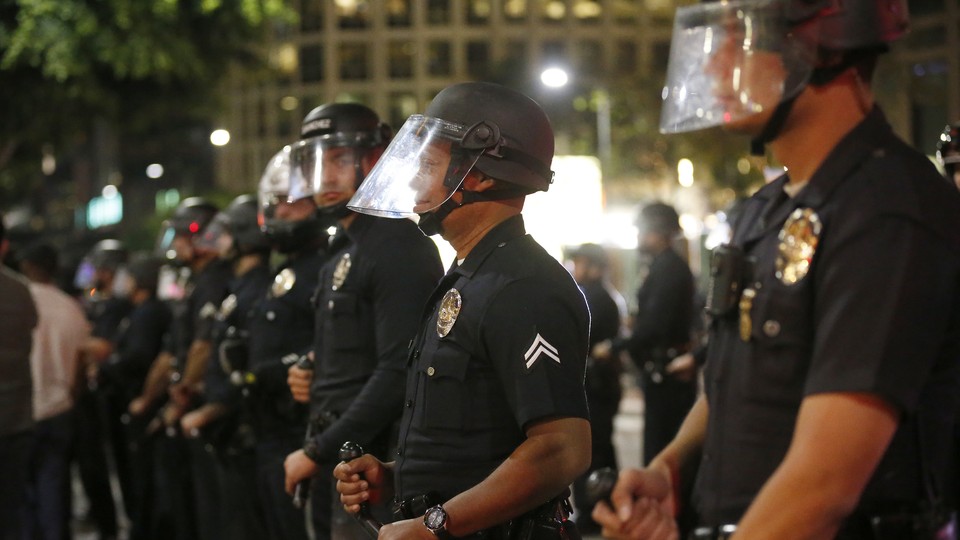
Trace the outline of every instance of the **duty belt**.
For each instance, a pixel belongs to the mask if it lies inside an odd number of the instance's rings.
[[[956,514],[950,514],[940,519],[934,519],[930,513],[919,512],[915,513],[895,513],[867,516],[853,516],[847,519],[836,535],[836,540],[957,540],[958,536]],[[727,540],[737,531],[737,525],[729,525],[697,527],[689,536],[689,540]]]

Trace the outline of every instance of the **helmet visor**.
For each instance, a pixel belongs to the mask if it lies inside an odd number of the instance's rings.
[[[419,115],[413,115],[408,119],[348,204],[349,208],[357,212],[390,218],[411,217],[432,211],[448,200],[459,187],[484,150],[483,148],[463,148],[461,144],[469,129],[465,126]]]
[[[779,103],[796,95],[805,85],[813,69],[816,54],[813,47],[788,31],[783,11],[785,2],[774,0],[745,0],[732,2],[709,2],[677,8],[663,98],[660,128],[661,133],[681,133],[731,123],[761,112],[774,109]]]
[[[360,155],[363,149],[344,145],[342,140],[325,136],[304,139],[292,145],[290,156],[290,165],[293,175],[304,180],[318,196],[318,205],[323,206],[341,203],[353,195],[359,180],[357,172]]]
[[[217,214],[208,226],[198,235],[194,237],[193,241],[195,246],[200,249],[216,253],[223,258],[228,254],[233,243],[229,222],[229,217],[222,212]]]

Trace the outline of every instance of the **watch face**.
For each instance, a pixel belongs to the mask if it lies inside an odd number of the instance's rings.
[[[444,510],[440,507],[433,507],[428,510],[424,517],[424,523],[429,529],[434,530],[442,529],[445,523],[446,517]]]

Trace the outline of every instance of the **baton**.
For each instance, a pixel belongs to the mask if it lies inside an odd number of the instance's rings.
[[[363,501],[360,505],[360,511],[354,516],[363,527],[374,539],[378,538],[380,529],[382,525],[370,512],[369,504]],[[346,462],[358,458],[364,454],[363,449],[358,443],[347,441],[342,446],[339,451],[339,456],[340,460]],[[362,472],[359,478],[364,479]]]

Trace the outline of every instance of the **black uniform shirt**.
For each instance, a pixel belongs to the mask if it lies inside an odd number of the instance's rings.
[[[191,275],[187,287],[187,293],[184,299],[174,302],[171,308],[173,314],[171,352],[181,363],[186,361],[186,355],[194,340],[210,341],[216,309],[227,295],[227,286],[232,275],[229,262],[217,259],[210,262],[197,273]]]
[[[244,370],[249,366],[248,325],[256,305],[264,296],[273,276],[268,264],[260,264],[231,280],[228,289],[229,295],[220,305],[213,329],[213,357],[205,374],[205,396],[208,402],[214,402],[235,405],[239,395],[238,388],[230,383],[229,374],[235,370]]]
[[[317,454],[338,462],[337,451],[346,439],[357,442],[371,450],[369,443],[381,435],[389,436],[389,427],[401,416],[404,393],[403,385],[408,347],[417,330],[417,319],[428,297],[443,273],[436,244],[421,233],[413,221],[379,218],[358,214],[349,227],[339,233],[330,249],[334,252],[321,270],[314,349],[315,365],[311,388],[311,410],[333,413],[344,418],[315,436]]]
[[[91,300],[86,311],[88,319],[92,324],[91,336],[113,341],[116,336],[121,321],[132,311],[132,305],[126,299],[115,297],[108,297]]]
[[[316,291],[319,270],[326,258],[325,252],[313,249],[302,251],[291,257],[277,271],[274,279],[253,311],[249,323],[250,370],[257,376],[252,398],[257,400],[254,408],[259,416],[256,422],[261,438],[270,438],[274,434],[302,437],[306,422],[306,408],[294,402],[286,381],[289,363],[297,357],[307,353],[312,345],[315,315],[312,299]]]
[[[476,485],[485,478],[525,440],[525,428],[530,422],[549,417],[588,418],[583,382],[589,330],[589,316],[583,295],[569,273],[525,232],[521,216],[513,217],[493,228],[474,248],[461,265],[452,267],[430,297],[409,363],[406,396],[395,474],[396,494],[403,499],[433,491],[445,500]],[[445,337],[438,332],[438,317],[442,306],[445,319],[456,318]],[[459,310],[454,309],[453,290],[458,291],[461,301]]]
[[[637,293],[637,313],[634,319],[632,331],[627,346],[634,360],[641,364],[664,349],[680,347],[689,343],[693,314],[694,284],[692,274],[688,265],[680,255],[672,249],[666,249],[654,257],[650,265],[649,273]]]
[[[760,189],[746,204],[744,218],[735,231],[733,243],[756,258],[754,277],[748,284],[756,293],[748,312],[750,341],[740,340],[740,313],[713,320],[705,378],[710,416],[695,498],[705,524],[736,523],[783,458],[790,443],[801,401],[810,394],[859,391],[880,396],[901,411],[901,424],[861,499],[862,512],[903,501],[911,505],[923,499],[922,476],[927,475],[935,483],[943,481],[958,387],[957,377],[960,319],[960,195],[943,182],[927,159],[896,138],[879,110],[875,110],[837,145],[801,192],[791,199],[783,195],[784,177]],[[823,225],[807,275],[790,286],[776,276],[780,232],[788,217],[798,208],[812,208]],[[918,468],[922,456],[925,472]]]
[[[101,367],[101,375],[110,384],[121,391],[125,400],[129,401],[140,394],[150,366],[162,348],[163,337],[171,322],[171,314],[167,305],[153,296],[136,306],[120,324],[115,337],[115,348],[107,363]]]

